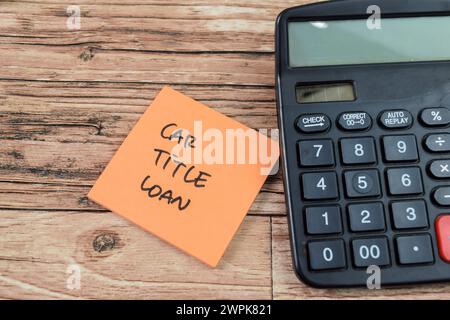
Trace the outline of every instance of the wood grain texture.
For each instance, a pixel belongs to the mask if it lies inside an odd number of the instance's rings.
[[[307,287],[297,280],[292,271],[281,176],[270,176],[217,269],[210,268],[88,200],[86,194],[121,143],[162,86],[168,85],[255,129],[277,127],[274,88],[274,24],[277,14],[285,8],[313,1],[297,0],[270,1],[256,0],[132,0],[95,1],[91,0],[29,0],[25,1],[0,1],[0,299],[44,298],[91,299],[132,298],[143,299],[251,299],[450,298],[448,284],[379,291],[357,290],[318,290]],[[66,289],[67,269],[72,263],[81,266],[81,290]],[[76,4],[81,8],[81,30],[67,30],[67,6]],[[112,247],[98,247],[100,236],[115,240]]]
[[[200,263],[195,259],[111,213],[40,211],[21,211],[9,210],[0,212],[1,247],[0,256],[0,298],[58,298],[111,299],[118,298],[133,299],[207,299],[212,297],[226,299],[238,297],[252,299],[271,299],[270,236],[270,217],[247,217],[243,223],[217,268],[213,269]],[[81,290],[70,290],[66,287],[68,275],[67,268],[75,263],[81,267]],[[111,235],[115,242],[114,248],[100,252],[94,250],[93,243],[98,235]],[[251,260],[248,256],[251,251]]]

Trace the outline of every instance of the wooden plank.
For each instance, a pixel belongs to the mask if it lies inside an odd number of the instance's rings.
[[[156,83],[179,84],[189,83],[198,84],[231,84],[262,86],[274,86],[274,62],[271,54],[267,55],[252,53],[223,53],[219,55],[208,53],[175,53],[143,52],[124,50],[100,50],[84,45],[79,45],[71,47],[49,46],[39,46],[16,44],[1,44],[2,60],[0,67],[1,80],[16,79],[24,79],[62,81],[99,81]]]
[[[67,30],[66,23],[68,16],[65,9],[75,2],[68,0],[64,1],[54,1],[0,2],[0,43],[29,44],[43,46],[51,45],[68,46],[83,43],[88,44],[98,49],[122,49],[156,51],[228,51],[273,52],[273,42],[274,22],[278,13],[287,7],[308,2],[306,1],[229,1],[135,1],[128,4],[121,1],[110,1],[106,4],[92,1],[75,1],[81,11],[81,30]]]
[[[370,290],[365,288],[323,289],[315,289],[304,284],[297,279],[292,268],[292,262],[288,231],[287,220],[285,217],[272,217],[272,243],[273,299],[391,299],[395,300],[406,299],[450,299],[450,284],[435,284],[419,285],[400,288],[384,288],[381,290]]]
[[[121,143],[156,94],[161,89],[161,85],[134,84],[33,82],[11,81],[0,81],[0,134],[0,198],[0,208],[71,210],[102,210],[100,207],[86,199],[86,194]],[[237,90],[230,87],[220,87],[176,86],[174,87],[225,114],[255,128],[276,128],[276,118],[273,91],[263,88],[242,87]],[[281,175],[269,178],[249,214],[284,214],[284,202]]]
[[[0,230],[4,230],[0,239],[0,298],[36,298],[137,299],[207,299],[212,297],[222,299],[271,299],[270,217],[250,217],[246,218],[216,270],[212,269],[191,257],[111,213],[61,212],[50,211],[46,212],[3,210],[0,213]],[[81,271],[81,289],[70,290],[66,287],[68,278],[67,267],[74,264],[79,266]],[[99,246],[99,235],[114,240],[114,245]],[[107,245],[112,242],[104,241]]]

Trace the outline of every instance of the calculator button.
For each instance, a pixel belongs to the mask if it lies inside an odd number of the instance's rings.
[[[424,228],[428,227],[428,216],[425,202],[422,200],[412,200],[408,201],[392,202],[391,207],[394,225],[396,229],[403,229]]]
[[[433,194],[433,198],[435,201],[437,203],[442,206],[450,206],[450,187],[440,187],[436,189]]]
[[[311,166],[329,166],[334,165],[334,150],[332,140],[309,140],[307,141],[299,141],[298,145],[300,164],[302,166],[308,167]]]
[[[310,266],[313,271],[314,270],[337,269],[346,267],[346,259],[344,241],[342,240],[331,240],[327,241],[316,241],[308,243],[308,247]]]
[[[383,143],[384,155],[386,161],[389,162],[414,161],[416,161],[419,159],[418,155],[416,139],[414,135],[399,135],[397,136],[386,136],[382,138]]]
[[[350,226],[351,230],[356,232],[361,231],[368,231],[385,230],[384,208],[382,203],[377,202],[373,203],[353,204],[348,206],[348,211],[350,222]]]
[[[343,163],[348,165],[357,164],[370,164],[376,162],[376,156],[374,140],[373,138],[346,138],[340,140],[342,159]]]
[[[347,113],[342,113],[339,117],[338,123],[341,129],[346,131],[350,131],[365,130],[371,128],[372,120],[369,114],[365,112],[345,112]]]
[[[443,260],[450,263],[450,215],[442,215],[437,218],[435,226],[436,230],[438,246],[440,255]]]
[[[416,167],[410,167],[406,168],[387,169],[387,176],[390,194],[394,195],[398,195],[419,194],[423,192],[422,179],[420,169]]]
[[[444,126],[449,124],[450,122],[450,114],[447,108],[429,108],[424,110],[423,110],[421,114],[421,120],[425,126]]]
[[[347,196],[352,198],[363,197],[375,197],[381,195],[380,186],[379,175],[377,170],[366,170],[362,171],[348,171],[344,173],[345,183]]]
[[[405,236],[398,237],[396,240],[399,262],[401,264],[413,264],[428,263],[432,263],[434,260],[433,250],[430,236],[426,234],[425,235]]]
[[[317,133],[327,131],[330,127],[331,123],[328,117],[324,114],[310,114],[306,115],[303,115],[298,118],[296,124],[297,129],[304,133]]]
[[[444,134],[432,134],[426,137],[425,144],[429,151],[434,152],[449,152],[450,150],[450,134],[442,133]]]
[[[302,179],[303,193],[303,197],[308,200],[334,199],[338,197],[338,189],[336,173],[332,172],[318,172],[314,173],[309,173],[303,174]]]
[[[431,175],[435,178],[450,178],[450,159],[445,159],[447,160],[439,160],[433,161],[430,165],[430,171]]]
[[[340,208],[337,206],[328,206],[326,207],[310,207],[306,208],[305,212],[306,216],[306,220],[307,232],[314,235],[321,234],[327,234],[342,233],[342,225]]]
[[[353,240],[352,243],[354,261],[355,267],[366,267],[372,265],[381,266],[390,265],[390,259],[388,243],[386,238],[372,238],[370,239],[363,239]]]
[[[390,110],[383,112],[380,116],[380,122],[382,126],[388,129],[394,129],[407,128],[411,126],[412,124],[412,114],[405,110]]]

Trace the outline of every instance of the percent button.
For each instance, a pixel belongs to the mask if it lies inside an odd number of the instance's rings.
[[[425,126],[444,126],[450,124],[450,114],[447,108],[429,108],[424,110],[423,110],[421,114],[421,120]]]

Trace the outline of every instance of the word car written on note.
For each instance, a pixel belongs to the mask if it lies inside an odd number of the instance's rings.
[[[129,134],[88,194],[90,199],[113,211],[210,266],[215,267],[224,253],[226,248],[240,225],[267,177],[276,168],[279,152],[277,141],[230,118],[166,86],[159,94]]]

